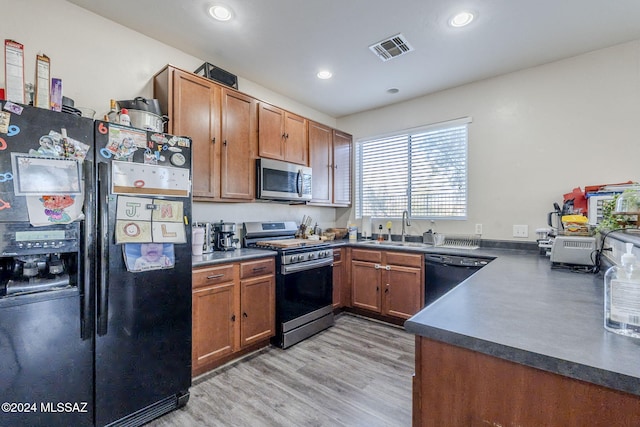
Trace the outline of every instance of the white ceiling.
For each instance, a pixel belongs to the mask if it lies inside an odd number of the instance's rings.
[[[467,83],[549,62],[640,38],[640,0],[274,0],[67,0],[73,3],[169,45],[331,116],[338,117],[387,105]],[[401,32],[415,50],[384,63],[369,50],[368,46]],[[470,26],[457,30],[446,25],[450,16],[463,9],[473,10],[478,16]],[[214,2],[231,6],[235,14],[233,22],[218,22],[209,17],[207,11]],[[334,72],[331,80],[318,80],[315,73],[324,68]],[[396,94],[386,93],[389,88],[400,89]]]

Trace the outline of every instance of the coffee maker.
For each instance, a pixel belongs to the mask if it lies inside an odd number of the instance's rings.
[[[226,223],[221,221],[213,224],[214,235],[215,249],[222,251],[235,250],[237,246],[239,239],[235,238],[234,237],[236,230],[236,223]]]

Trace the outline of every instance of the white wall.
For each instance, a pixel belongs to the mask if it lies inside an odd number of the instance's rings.
[[[466,221],[436,221],[436,231],[465,234],[474,233],[476,223],[483,224],[483,238],[512,239],[512,226],[517,223],[529,225],[529,240],[536,240],[535,229],[546,226],[546,213],[551,211],[553,202],[562,202],[563,195],[580,186],[640,180],[640,40],[456,88],[391,106],[338,119],[337,127],[353,134],[354,140],[402,129],[468,116],[474,118],[469,127],[469,215]],[[432,226],[428,221],[412,221],[411,234],[420,234]],[[338,213],[342,221],[355,221],[353,211]],[[393,233],[400,231],[400,221],[394,221]],[[374,221],[374,228],[381,221]]]
[[[640,40],[561,61],[445,91],[385,108],[341,118],[337,120],[242,78],[242,70],[228,70],[239,75],[239,87],[243,92],[320,122],[353,133],[354,139],[471,115],[469,154],[469,217],[467,221],[444,221],[435,223],[440,232],[473,233],[476,222],[483,224],[485,238],[512,239],[512,224],[529,224],[530,240],[535,239],[535,228],[544,226],[553,202],[560,202],[563,194],[576,187],[638,179],[640,96]],[[136,96],[152,97],[152,76],[168,63],[192,71],[205,62],[217,63],[215,58],[195,58],[62,0],[0,0],[3,21],[0,30],[1,39],[13,39],[25,45],[25,75],[27,81],[33,81],[36,54],[45,52],[51,59],[52,77],[62,77],[65,95],[75,100],[77,105],[96,109],[99,117],[107,111],[110,99],[130,99]],[[344,226],[354,220],[352,209],[317,208],[266,203],[247,204],[195,203],[193,219],[237,221],[264,219],[299,219],[305,214],[317,218],[321,226]],[[412,234],[420,234],[431,226],[429,222],[413,221]],[[393,233],[399,232],[399,221],[394,221]],[[0,67],[0,85],[4,80],[4,67]]]
[[[63,95],[75,100],[75,106],[88,107],[97,111],[96,118],[100,118],[109,110],[109,99],[132,99],[137,96],[153,97],[152,76],[169,64],[188,70],[195,70],[206,61],[215,64],[215,58],[196,58],[85,10],[64,0],[0,0],[0,9],[3,20],[0,29],[0,40],[12,39],[25,45],[25,82],[34,82],[36,54],[44,53],[51,58],[51,76],[63,79]],[[324,228],[335,225],[335,208],[309,208],[269,203],[250,204],[218,203],[195,203],[193,218],[198,221],[217,221],[221,220],[239,222],[254,220],[301,220],[304,214],[310,215]],[[252,96],[332,127],[336,125],[335,119],[241,77],[241,70],[228,70],[239,75],[239,90]],[[0,87],[4,87],[4,61],[0,67]]]
[[[0,0],[0,8],[2,12],[1,39],[12,39],[25,45],[25,81],[34,82],[36,54],[44,53],[51,58],[51,76],[63,79],[64,95],[75,100],[76,105],[90,107],[98,112],[97,116],[101,117],[109,110],[109,99],[131,99],[136,96],[153,97],[152,77],[169,63],[185,70],[195,70],[206,61],[215,64],[215,58],[197,58],[94,14],[64,0]],[[335,126],[335,119],[243,78],[240,70],[228,70],[238,75],[240,90],[254,97],[274,104],[330,126]],[[0,85],[4,87],[4,65],[0,70]]]

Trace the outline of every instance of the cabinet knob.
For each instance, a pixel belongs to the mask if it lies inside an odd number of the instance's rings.
[[[375,269],[379,269],[382,267],[378,264],[375,264],[374,267]]]
[[[236,318],[235,314],[233,314],[231,318],[231,321],[234,322],[235,322]]]
[[[213,139],[212,137],[212,144],[215,144],[216,140],[215,136]]]
[[[227,146],[227,142],[226,138],[223,142],[223,145],[226,146]]]
[[[386,267],[385,265],[385,270],[390,271],[391,270],[391,266],[387,265]]]
[[[249,317],[248,316],[246,312],[243,312],[243,317],[245,318]]]

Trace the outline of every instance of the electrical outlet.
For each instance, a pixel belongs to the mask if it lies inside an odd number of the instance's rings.
[[[528,225],[513,225],[513,237],[523,238],[527,238],[528,236]]]
[[[475,234],[479,234],[478,235],[482,234],[482,224],[475,224]]]

